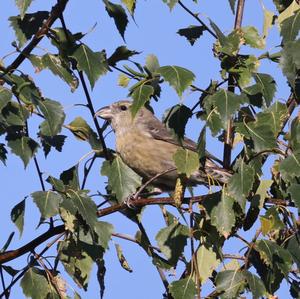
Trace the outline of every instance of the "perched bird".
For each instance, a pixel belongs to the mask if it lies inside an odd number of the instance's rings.
[[[133,119],[130,107],[132,102],[127,100],[123,100],[102,108],[97,111],[95,115],[108,121],[112,127],[116,137],[116,150],[120,155],[123,161],[146,181],[161,173],[173,168],[173,170],[158,177],[150,184],[164,191],[173,191],[178,177],[173,156],[180,147],[196,152],[196,143],[191,140],[186,138],[180,143],[165,126],[162,122],[155,117],[151,111],[144,107],[140,109]],[[211,159],[207,158],[204,167],[193,173],[188,179],[186,184],[192,186],[199,184],[208,184],[209,178],[211,183],[218,184],[225,184],[231,176],[230,172],[216,165]]]

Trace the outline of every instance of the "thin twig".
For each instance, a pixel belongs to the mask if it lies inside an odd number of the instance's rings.
[[[153,181],[162,176],[166,174],[176,170],[176,167],[174,167],[159,173],[152,177],[140,187],[138,191],[134,196],[134,200],[136,200],[140,197],[139,196],[146,187],[150,185]]]
[[[94,163],[96,159],[96,155],[94,155],[91,159],[89,166],[86,169],[85,167],[84,177],[82,183],[81,189],[84,189],[85,187],[85,186],[87,179],[88,176]]]
[[[225,133],[224,131],[225,137],[224,145],[223,158],[223,162],[224,168],[229,169],[231,164],[231,156],[233,143],[234,135],[232,128],[232,119],[229,119],[227,123],[227,127]],[[244,8],[245,0],[238,0],[238,1],[235,20],[234,29],[237,29],[241,27],[242,20]],[[235,93],[235,84],[234,75],[230,72],[228,79],[228,91]]]
[[[0,267],[1,282],[2,286],[2,287],[4,291],[6,289],[4,277],[3,273],[3,269],[1,265]],[[4,293],[5,297],[5,299],[9,299],[9,291]]]
[[[217,39],[217,35],[201,20],[198,16],[198,14],[194,13],[188,8],[180,1],[178,1],[178,4],[187,12],[199,22],[205,29],[206,30],[215,38]]]
[[[251,243],[250,242],[250,246],[247,253],[245,257],[245,263],[243,267],[244,269],[248,269],[250,264],[249,258],[250,256],[250,254],[255,245],[255,243],[261,233],[261,229],[258,229]]]
[[[1,294],[0,293],[0,298],[2,298],[3,297],[5,293],[9,292],[10,290],[16,282],[23,277],[24,274],[35,264],[36,260],[34,257],[30,262],[17,277],[16,276]],[[63,232],[52,241],[48,244],[46,246],[40,253],[39,256],[41,256],[58,241],[65,233],[66,232]]]
[[[39,255],[34,252],[33,253],[33,254],[36,260],[41,266],[45,271],[48,277],[48,279],[50,282],[54,287],[60,299],[63,299],[67,297],[63,294],[61,289],[58,285],[56,280],[51,271],[52,270],[49,270],[43,261],[40,255]]]
[[[90,112],[100,140],[102,146],[105,159],[108,160],[110,159],[110,156],[104,139],[103,134],[97,119],[95,116],[95,112],[91,98],[86,84],[84,76],[82,72],[82,71],[77,70],[86,98],[88,106]]]

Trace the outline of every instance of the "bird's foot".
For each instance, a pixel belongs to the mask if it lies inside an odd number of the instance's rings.
[[[137,199],[134,194],[129,196],[124,200],[124,203],[128,208],[132,210],[136,210],[138,209],[135,204],[136,199]]]

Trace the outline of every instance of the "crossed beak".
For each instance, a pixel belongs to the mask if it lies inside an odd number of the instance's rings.
[[[103,119],[108,120],[108,121],[112,119],[113,116],[110,106],[106,106],[101,108],[95,113],[94,117],[99,117]]]

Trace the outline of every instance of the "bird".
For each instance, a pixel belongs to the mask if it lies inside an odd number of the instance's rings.
[[[116,151],[121,157],[124,163],[136,172],[146,182],[152,179],[151,185],[162,192],[171,192],[175,187],[178,175],[173,157],[177,150],[182,147],[193,152],[197,152],[197,144],[193,141],[185,137],[181,142],[170,131],[149,109],[144,106],[140,108],[134,117],[131,110],[132,100],[121,100],[101,108],[95,113],[95,117],[99,117],[109,122],[115,134],[116,144]],[[194,186],[199,184],[206,185],[211,183],[219,185],[225,185],[233,174],[229,171],[219,166],[210,158],[206,158],[204,167],[200,168],[192,174],[185,181],[186,186]]]

